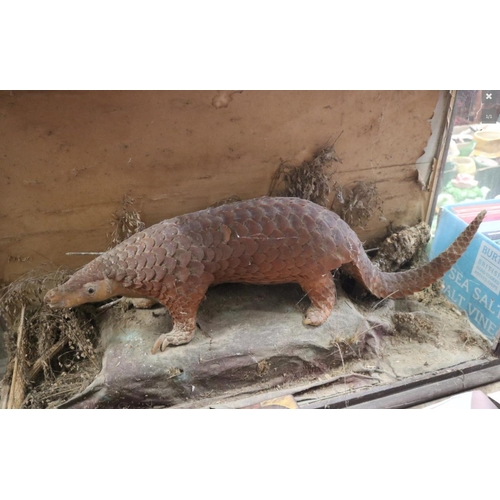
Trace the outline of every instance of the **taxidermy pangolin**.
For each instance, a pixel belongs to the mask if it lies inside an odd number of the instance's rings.
[[[371,263],[354,231],[332,211],[306,200],[295,198],[264,197],[207,209],[166,220],[137,233],[95,259],[74,274],[66,283],[51,290],[46,294],[45,301],[54,308],[74,307],[84,303],[102,301],[115,296],[153,298],[165,306],[173,319],[173,331],[159,335],[152,349],[153,354],[169,346],[188,343],[195,335],[197,310],[210,285],[230,282],[261,284],[298,283],[311,300],[303,322],[307,325],[319,325],[325,322],[334,307],[336,295],[331,271],[341,267],[377,297],[399,298],[421,290],[443,276],[461,256],[474,236],[486,212],[481,212],[446,251],[424,266],[399,273],[383,273]]]

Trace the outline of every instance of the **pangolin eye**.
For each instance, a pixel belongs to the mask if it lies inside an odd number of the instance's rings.
[[[95,288],[93,287],[88,287],[87,291],[89,294],[93,294],[95,292]]]

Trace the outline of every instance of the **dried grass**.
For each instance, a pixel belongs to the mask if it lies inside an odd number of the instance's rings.
[[[354,183],[343,186],[335,182],[333,188],[334,196],[332,204],[330,208],[338,214],[348,224],[352,227],[358,227],[363,228],[374,215],[376,211],[382,214],[381,201],[375,183],[371,182],[356,181]]]
[[[134,234],[146,228],[145,224],[142,220],[140,214],[134,206],[135,200],[128,195],[125,195],[122,202],[122,208],[113,214],[113,219],[111,223],[113,230],[111,234],[111,243],[109,249],[114,247]]]
[[[336,154],[334,149],[335,141],[333,145],[322,148],[310,162],[304,162],[299,166],[292,166],[286,162],[282,162],[272,177],[268,195],[273,196],[297,197],[311,201],[328,208],[335,212],[352,227],[364,227],[377,211],[381,213],[381,201],[375,183],[370,183],[359,181],[343,186],[334,179],[332,179],[336,172],[331,170],[335,163],[343,163]],[[333,192],[333,199],[332,204],[328,200]]]
[[[69,275],[68,271],[61,270],[49,273],[34,270],[0,290],[0,312],[7,326],[5,334],[5,343],[8,356],[8,368],[2,383],[4,387],[11,383],[13,374],[13,367],[17,359],[16,377],[21,380],[23,386],[30,391],[22,407],[44,407],[32,393],[43,394],[51,392],[54,383],[64,390],[64,385],[58,380],[68,374],[77,372],[81,375],[85,371],[88,377],[96,375],[98,368],[95,352],[95,346],[97,339],[97,332],[94,325],[93,306],[86,306],[75,309],[55,310],[42,303],[47,290],[65,281]],[[22,340],[18,342],[18,328],[21,317],[21,312],[25,309]],[[79,366],[80,360],[89,360],[87,364],[91,370],[84,370]]]
[[[269,196],[275,196],[296,197],[308,200],[323,206],[328,205],[328,198],[331,191],[330,184],[330,180],[333,173],[327,172],[335,162],[341,162],[334,150],[334,144],[323,148],[315,155],[312,161],[308,162],[304,162],[299,166],[292,166],[286,162],[282,162],[272,177],[271,184],[269,190]],[[284,185],[282,189],[277,189],[280,184]]]
[[[25,399],[23,407],[33,409],[55,408],[75,395],[83,391],[93,380],[97,372],[94,365],[91,360],[85,360],[75,365],[71,371],[63,371],[53,382],[47,383],[47,382],[34,386]]]
[[[14,325],[19,319],[20,313],[23,305],[28,309],[41,306],[43,303],[43,297],[47,291],[68,279],[71,274],[68,270],[62,269],[55,271],[47,271],[42,267],[30,271],[18,279],[0,289],[0,314],[6,321],[8,328],[12,329]]]
[[[425,253],[425,249],[431,235],[430,228],[424,221],[414,226],[408,227],[394,233],[385,239],[380,245],[376,257],[371,261],[375,264],[384,272],[393,272],[405,267],[412,267],[424,261]]]

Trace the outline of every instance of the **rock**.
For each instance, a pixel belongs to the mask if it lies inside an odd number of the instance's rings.
[[[211,398],[250,394],[325,372],[364,352],[367,347],[376,347],[379,343],[377,330],[339,290],[338,302],[328,321],[318,328],[302,325],[303,312],[310,302],[298,285],[260,286],[229,284],[211,288],[198,313],[199,329],[190,344],[169,348],[164,352],[152,356],[151,348],[158,335],[171,330],[171,319],[164,308],[124,310],[117,308],[106,311],[100,320],[101,340],[103,355],[102,370],[90,386],[60,407],[71,408],[164,407],[188,405]]]

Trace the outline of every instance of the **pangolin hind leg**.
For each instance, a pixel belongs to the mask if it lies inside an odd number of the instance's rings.
[[[331,313],[336,301],[336,289],[330,272],[320,277],[301,281],[299,283],[304,291],[309,297],[311,301],[311,305],[307,310],[303,323],[306,325],[318,326],[322,324],[327,320]]]

